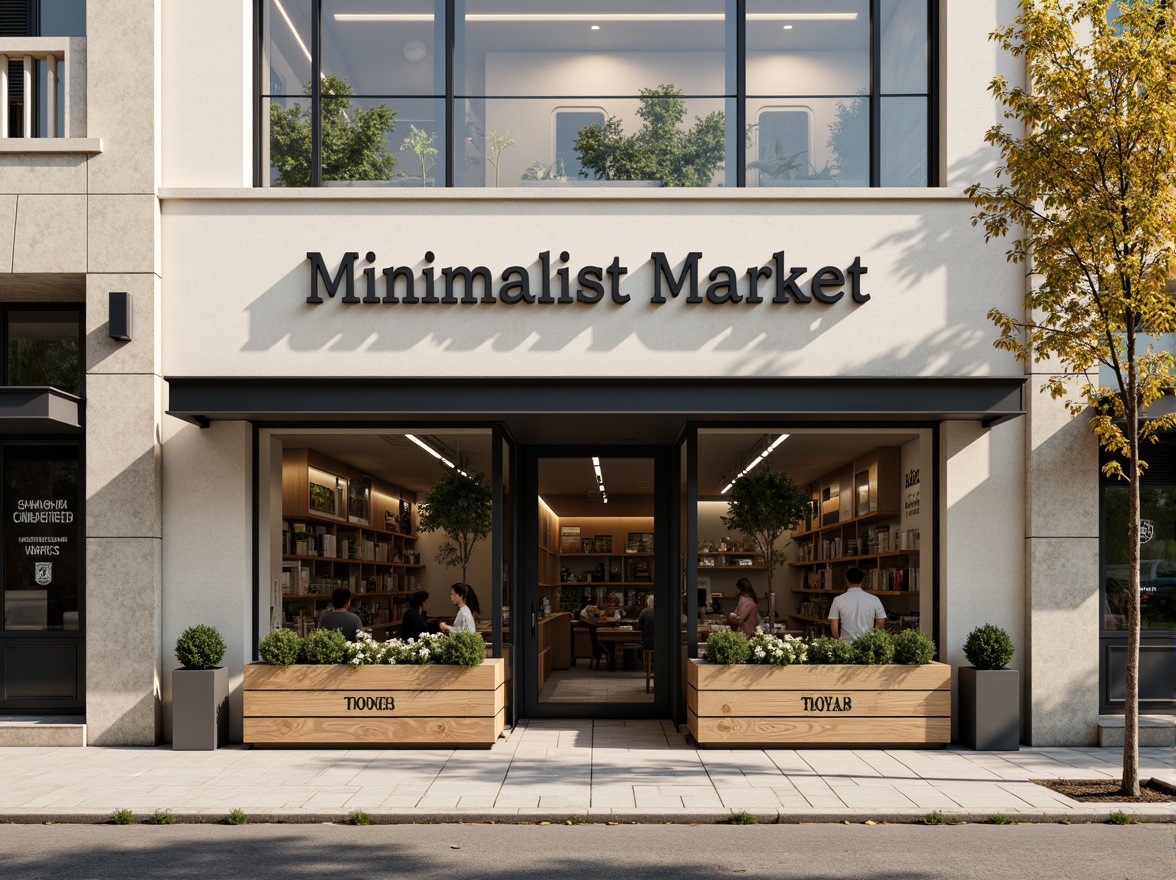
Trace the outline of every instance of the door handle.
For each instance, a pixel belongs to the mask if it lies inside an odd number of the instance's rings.
[[[535,604],[532,600],[531,605],[531,636],[533,641],[536,637],[537,629],[537,620]]]

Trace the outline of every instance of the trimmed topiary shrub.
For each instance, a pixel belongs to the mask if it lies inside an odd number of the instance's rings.
[[[969,663],[975,668],[981,670],[995,670],[1005,668],[1016,652],[1011,639],[1005,630],[996,625],[986,624],[974,629],[968,636],[964,646],[964,653]]]
[[[312,632],[306,637],[304,645],[304,657],[308,663],[317,664],[343,663],[347,649],[347,641],[340,630],[319,628]]]
[[[921,665],[929,663],[934,659],[936,651],[935,643],[919,629],[907,629],[894,636],[892,640],[894,649],[894,663],[909,665]]]
[[[886,630],[872,629],[858,637],[851,645],[854,657],[854,662],[863,665],[880,665],[891,664],[894,660],[895,652],[892,638]]]
[[[467,631],[451,633],[440,642],[439,647],[440,658],[438,662],[443,664],[456,665],[471,668],[481,665],[486,656],[484,640],[480,633]]]
[[[710,632],[706,644],[707,660],[713,663],[727,665],[746,663],[749,659],[751,650],[745,635],[739,631]]]
[[[272,631],[260,640],[258,647],[258,653],[261,660],[266,663],[277,666],[288,666],[297,663],[303,654],[303,639],[294,631],[285,628]]]
[[[175,654],[178,661],[187,669],[209,669],[217,667],[227,650],[224,640],[215,628],[207,625],[197,625],[188,628],[181,634],[176,643]]]
[[[826,636],[812,639],[809,643],[807,649],[807,664],[850,664],[854,662],[853,647],[850,643]]]

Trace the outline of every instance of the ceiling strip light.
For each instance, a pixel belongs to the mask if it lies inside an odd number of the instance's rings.
[[[306,56],[307,60],[311,61],[311,55],[309,51],[280,1],[281,0],[275,0],[275,4],[277,8],[289,27],[296,41]]]
[[[530,22],[561,22],[572,23],[605,21],[630,23],[645,22],[724,22],[728,17],[723,13],[469,13],[464,17],[467,22],[521,23]],[[336,13],[333,17],[338,22],[363,22],[432,23],[435,17],[428,13]],[[855,21],[859,17],[857,12],[842,13],[749,13],[746,17],[748,21]]]
[[[760,463],[764,460],[790,435],[786,434],[781,434],[756,457],[747,465],[721,490],[720,494],[726,494],[733,486],[738,479],[748,473]]]
[[[463,476],[469,477],[468,473],[461,469],[453,462],[412,434],[405,434],[404,436],[425,451],[445,465],[456,470]]]

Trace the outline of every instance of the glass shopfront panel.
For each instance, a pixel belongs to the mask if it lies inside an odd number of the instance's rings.
[[[747,91],[749,95],[772,96],[853,96],[868,93],[870,86],[870,13],[868,0],[848,0],[838,3],[835,10],[821,0],[749,0],[747,7]]]
[[[1176,631],[1176,485],[1143,485],[1141,489],[1140,590],[1141,630],[1146,631]],[[1126,485],[1106,485],[1104,496],[1104,630],[1126,630],[1127,592],[1129,576],[1127,535],[1129,491]]]
[[[81,332],[81,312],[75,309],[33,310],[13,310],[8,310],[6,331],[7,369],[6,384],[10,386],[36,386],[51,387],[80,396],[82,381]]]
[[[11,446],[3,449],[4,561],[4,632],[76,631],[80,629],[79,458],[77,445]]]

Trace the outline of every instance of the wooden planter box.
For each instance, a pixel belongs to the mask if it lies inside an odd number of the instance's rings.
[[[372,665],[355,668],[340,664],[278,667],[258,662],[244,666],[244,711],[243,742],[256,745],[427,747],[491,747],[504,729],[505,660],[487,659],[473,670],[455,666]]]
[[[700,746],[893,746],[945,744],[951,740],[951,666],[939,662],[918,666],[801,665],[785,667],[757,665],[719,665],[692,659],[687,668],[688,729]]]

